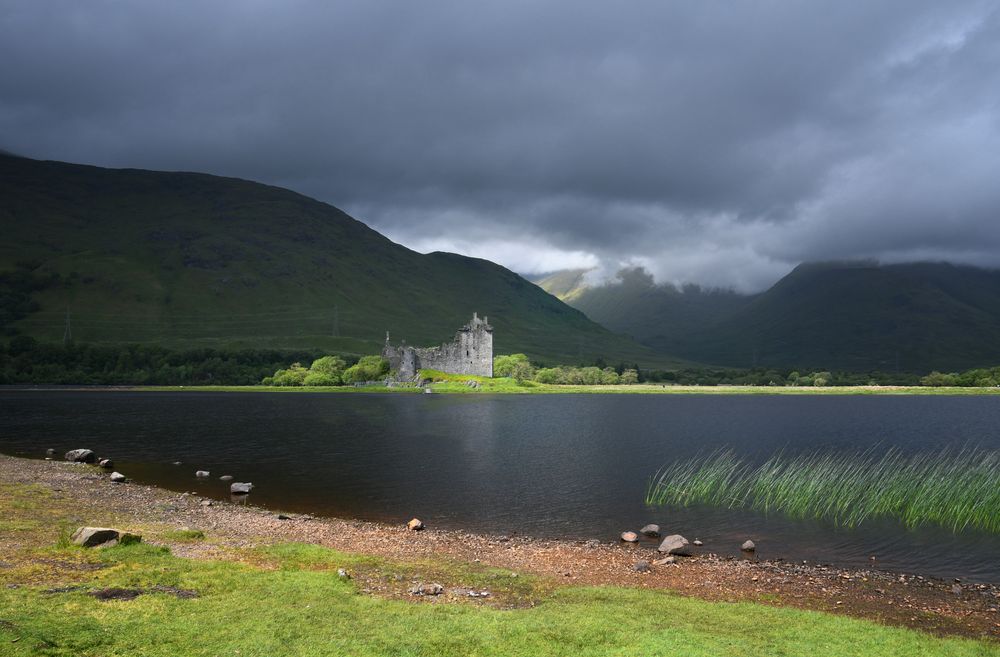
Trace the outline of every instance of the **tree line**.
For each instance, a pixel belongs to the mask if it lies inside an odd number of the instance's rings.
[[[131,344],[127,345],[63,344],[41,343],[28,336],[16,336],[6,345],[0,344],[0,384],[141,385],[254,385],[291,361],[310,362],[324,354],[310,350],[226,349],[207,348],[184,350],[171,350],[160,346]]]
[[[142,385],[227,385],[328,386],[383,380],[390,374],[388,362],[378,356],[359,357],[348,354],[332,354],[311,350],[243,349],[208,348],[173,350],[161,346],[137,344],[113,345],[44,343],[21,334],[0,345],[0,384]],[[619,363],[613,367],[601,359],[589,364],[548,366],[531,362],[525,354],[499,355],[494,360],[494,376],[555,385],[606,385],[648,383],[671,385],[823,386],[870,385],[992,387],[1000,385],[1000,367],[971,369],[963,372],[919,374],[874,371],[856,372],[762,368],[686,368],[675,370],[645,370],[634,364]]]

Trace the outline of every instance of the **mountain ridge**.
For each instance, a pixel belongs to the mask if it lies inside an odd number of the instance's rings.
[[[7,237],[0,246],[0,269],[11,280],[28,280],[30,301],[7,319],[7,327],[47,342],[61,341],[69,330],[74,340],[98,343],[152,343],[170,346],[321,348],[349,353],[377,353],[388,329],[394,338],[431,346],[447,340],[475,312],[488,316],[495,327],[498,352],[522,351],[544,362],[582,362],[599,358],[665,366],[671,360],[595,324],[582,313],[558,301],[518,275],[490,261],[441,252],[421,254],[401,246],[333,206],[286,189],[245,180],[193,172],[158,172],[132,168],[114,169],[0,155],[0,224]]]

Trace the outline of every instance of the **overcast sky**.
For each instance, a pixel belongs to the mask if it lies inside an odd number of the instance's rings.
[[[860,258],[900,261],[932,259],[1000,266],[1000,13],[997,2],[952,1],[762,2],[526,2],[220,1],[0,0],[0,147],[32,157],[114,166],[206,171],[283,185],[339,206],[398,242],[420,251],[445,250],[489,258],[524,274],[586,265],[611,273],[624,264],[642,264],[660,280],[755,289],[766,287],[802,260]]]

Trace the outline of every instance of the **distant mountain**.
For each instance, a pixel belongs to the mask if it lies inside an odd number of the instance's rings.
[[[528,277],[550,294],[564,301],[575,298],[591,288],[586,281],[586,276],[592,269],[570,269]]]
[[[603,285],[589,286],[584,279],[585,270],[570,270],[549,275],[536,281],[542,288],[582,311],[589,317],[614,331],[629,335],[650,346],[667,353],[677,341],[729,317],[749,302],[750,298],[727,290],[705,289],[695,286],[676,287],[671,285],[657,285],[650,274],[641,269],[631,268],[620,271],[613,282]]]
[[[602,327],[509,270],[488,261],[445,253],[419,254],[393,242],[334,207],[281,188],[204,174],[117,170],[0,155],[0,329],[20,332],[45,341],[61,341],[67,329],[75,341],[111,343],[136,342],[181,347],[206,346],[312,348],[369,354],[380,349],[386,330],[411,344],[430,345],[446,340],[477,311],[494,325],[498,352],[523,352],[548,363],[589,361],[598,358],[661,366],[672,361]]]
[[[564,299],[602,325],[631,335],[655,349],[694,361],[733,366],[774,366],[854,370],[895,370],[923,373],[932,369],[955,370],[1000,363],[1000,272],[965,266],[931,263],[888,265],[849,263],[802,264],[767,291],[746,297],[734,293],[658,286],[643,272],[626,272],[615,282],[605,286],[576,288]]]

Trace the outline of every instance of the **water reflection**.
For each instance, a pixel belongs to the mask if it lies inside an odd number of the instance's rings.
[[[957,536],[935,527],[908,532],[892,521],[872,521],[857,529],[716,508],[650,509],[642,505],[647,481],[662,464],[724,446],[756,459],[780,449],[845,448],[854,451],[877,443],[909,451],[941,449],[943,436],[953,443],[1000,449],[1000,397],[764,397],[589,395],[542,396],[213,393],[29,392],[0,391],[0,450],[42,457],[46,448],[87,447],[114,458],[117,469],[133,479],[229,500],[229,482],[195,479],[195,470],[232,474],[236,481],[254,481],[253,502],[287,510],[402,523],[416,515],[432,526],[576,539],[614,540],[620,532],[654,522],[669,532],[703,539],[706,551],[742,557],[738,546],[749,537],[757,544],[757,556],[867,567],[874,553],[880,566],[923,574],[1000,581],[1000,538],[973,533]]]

